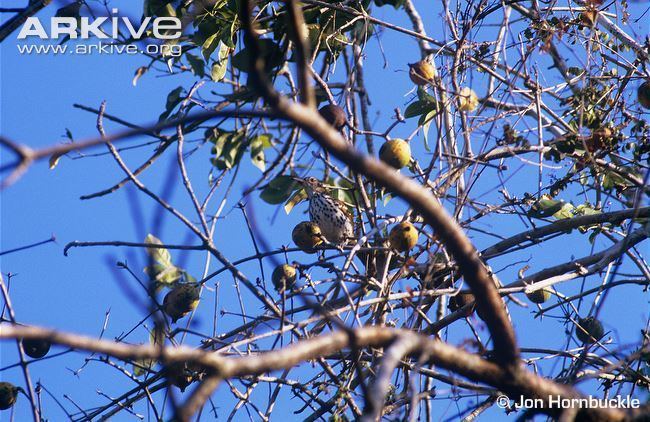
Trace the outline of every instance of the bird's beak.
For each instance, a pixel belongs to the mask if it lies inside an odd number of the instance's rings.
[[[292,179],[296,182],[302,184],[304,184],[305,180],[302,178],[296,176],[292,176]]]

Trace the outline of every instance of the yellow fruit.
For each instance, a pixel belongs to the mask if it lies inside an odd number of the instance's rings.
[[[329,104],[319,109],[319,114],[331,125],[337,129],[340,129],[344,127],[347,121],[346,113],[342,108],[333,104]]]
[[[425,60],[420,61],[409,65],[409,76],[412,81],[417,85],[427,85],[434,79],[436,72],[435,68],[432,64]]]
[[[526,293],[527,298],[532,302],[535,303],[540,304],[545,302],[551,298],[551,296],[552,292],[550,288],[546,287],[547,288],[540,289],[530,293]]]
[[[49,352],[51,345],[49,341],[37,339],[26,339],[22,340],[22,344],[24,351],[29,357],[36,358],[41,358],[45,356]]]
[[[183,317],[198,307],[200,287],[195,283],[179,283],[166,295],[163,301],[163,311],[171,318],[174,323],[179,319]]]
[[[20,388],[16,387],[12,384],[8,382],[0,382],[0,410],[5,410],[11,408],[15,403],[17,398],[17,394]]]
[[[272,281],[275,288],[279,293],[292,289],[295,283],[296,279],[296,268],[290,265],[284,264],[276,267],[272,274]]]
[[[637,92],[638,101],[641,106],[647,109],[650,109],[650,81],[646,81],[640,85]]]
[[[469,112],[473,111],[477,108],[479,101],[477,95],[471,88],[465,87],[460,90],[458,101],[459,103],[458,109],[461,111],[465,111]]]
[[[400,169],[408,165],[411,159],[411,152],[409,144],[405,140],[399,139],[393,139],[384,143],[380,149],[379,154],[379,158],[387,164],[397,169]]]
[[[295,226],[292,232],[292,238],[297,247],[301,249],[302,251],[310,254],[317,252],[313,249],[323,243],[323,237],[320,229],[317,224],[308,221],[304,221]]]
[[[412,224],[408,222],[402,222],[392,228],[389,234],[389,240],[391,247],[401,252],[407,251],[413,248],[417,244],[418,238],[418,232]]]
[[[579,318],[578,323],[580,327],[576,327],[576,335],[581,342],[587,344],[591,344],[596,342],[600,340],[604,335],[604,329],[601,322],[593,317],[588,317],[586,318]]]

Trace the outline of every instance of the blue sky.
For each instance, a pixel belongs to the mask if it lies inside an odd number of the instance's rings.
[[[1,257],[2,273],[12,273],[11,294],[19,321],[97,336],[109,311],[109,317],[104,338],[113,338],[130,329],[143,315],[142,310],[126,297],[116,275],[115,262],[126,260],[138,275],[146,263],[141,250],[121,248],[76,248],[65,258],[62,246],[71,241],[124,240],[138,242],[151,230],[156,208],[150,199],[128,188],[99,199],[80,201],[79,196],[107,188],[123,177],[121,171],[107,155],[79,159],[63,158],[57,168],[50,171],[44,161],[33,166],[20,182],[1,193],[0,251],[55,237],[57,242]],[[148,62],[143,57],[123,55],[66,56],[17,54],[15,33],[0,46],[0,134],[35,148],[63,141],[67,127],[76,141],[97,136],[94,115],[73,107],[74,103],[96,108],[105,99],[109,113],[139,124],[154,122],[163,109],[167,93],[181,84],[187,90],[194,81],[192,77],[149,72],[134,87],[131,82],[136,68]],[[380,41],[388,61],[386,69],[375,40],[367,46],[366,78],[373,104],[372,115],[379,128],[388,127],[394,106],[404,108],[413,96],[405,65],[420,57],[415,41],[384,30]],[[114,397],[134,384],[114,369],[92,361],[76,376],[70,372],[83,366],[85,354],[71,353],[29,366],[34,380],[40,380],[71,412],[75,406],[61,396],[65,393],[85,409],[106,401],[95,389]],[[648,297],[638,286],[618,288],[608,296],[602,315],[615,340],[615,347],[637,342],[639,330],[648,320]],[[252,244],[240,212],[235,206],[245,186],[260,177],[259,170],[247,163],[242,168],[215,234],[215,243],[232,261],[251,254]],[[530,310],[512,306],[511,310],[521,347],[563,347],[564,328],[557,319],[534,320]],[[247,199],[268,242],[275,247],[290,244],[289,230],[303,217],[304,204],[289,215],[261,202],[255,193]],[[590,246],[585,237],[574,233],[570,238],[552,241],[514,256],[518,259],[530,259],[535,270],[588,254]],[[209,148],[204,148],[186,161],[199,196],[208,192]],[[146,185],[159,194],[165,188],[169,166],[175,166],[174,147],[141,178]],[[520,196],[536,185],[536,169],[523,165],[520,170],[514,164],[505,176],[513,176],[512,194]],[[233,279],[225,273],[219,279],[219,309],[240,313]],[[188,233],[183,226],[166,215],[162,229],[154,234],[167,243],[187,243]],[[193,328],[211,332],[214,293],[205,290]],[[492,218],[482,227],[507,235],[525,230],[518,220],[505,216]],[[191,274],[198,278],[204,269],[205,253],[172,253],[175,262],[181,261]],[[224,384],[215,397],[220,407],[219,417],[226,417],[235,402]],[[168,199],[181,211],[191,212],[191,205],[177,180],[178,187]],[[4,341],[0,346],[0,365],[4,367],[16,361],[15,345]],[[51,398],[43,396],[43,405],[50,420],[62,420],[64,415]],[[151,152],[147,148],[124,153],[126,161],[133,169]],[[301,406],[298,400],[283,398],[275,416],[288,415]],[[493,189],[498,185],[494,174],[476,189],[486,192],[486,201],[498,198]],[[407,20],[386,7],[379,9],[379,15],[399,25],[409,26]],[[239,316],[218,317],[218,333],[241,324]],[[139,17],[139,2],[113,1],[121,11]],[[446,334],[452,343],[458,343],[470,333],[460,324]],[[23,385],[21,371],[13,369],[0,372],[0,379]],[[440,6],[419,1],[423,15],[438,16]],[[415,126],[415,119],[397,127],[393,135],[408,136]],[[478,233],[470,233],[479,250],[495,241]],[[244,294],[247,314],[258,314],[261,305]],[[260,276],[257,261],[240,267],[252,279]],[[424,19],[431,36],[443,37],[435,19]],[[29,413],[27,401],[23,399],[15,406],[17,421]],[[505,284],[514,280],[520,264],[499,274]],[[405,211],[407,206],[395,199],[386,210],[396,215]],[[147,332],[141,328],[127,339],[132,342],[148,342]],[[512,264],[513,256],[489,262],[494,270]],[[567,295],[579,290],[579,280],[559,289]],[[425,154],[419,134],[415,139],[415,154]],[[145,224],[134,222],[133,209],[141,210]],[[288,259],[309,262],[314,258],[295,253]],[[455,409],[444,408],[439,409],[441,418],[453,416]],[[226,190],[219,188],[213,206],[214,212]],[[52,15],[57,7],[50,7],[39,13],[40,18]],[[202,91],[207,97],[216,84],[208,81]],[[106,131],[112,133],[121,127],[106,121]],[[120,272],[123,281],[138,287],[124,272]],[[4,1],[3,7],[14,7],[24,2]],[[262,402],[268,391],[264,387],[256,393]],[[267,276],[273,268],[271,260],[264,262]],[[137,138],[122,145],[134,145],[147,138]],[[636,34],[649,33],[639,22]],[[291,376],[298,379],[307,373],[292,371]],[[609,243],[598,241],[594,250],[601,249]],[[123,413],[115,420],[130,420],[129,414]],[[9,158],[3,150],[0,159],[4,164]],[[147,416],[144,405],[135,410]],[[86,154],[106,151],[100,147]],[[503,416],[495,411],[488,418]],[[475,87],[481,96],[483,84]],[[580,203],[583,198],[565,198]],[[213,260],[211,270],[220,268]],[[491,36],[489,27],[482,36]],[[245,418],[245,411],[240,411],[239,418]],[[485,340],[488,332],[479,331]],[[8,417],[3,411],[0,421]],[[647,243],[640,245],[647,252]]]

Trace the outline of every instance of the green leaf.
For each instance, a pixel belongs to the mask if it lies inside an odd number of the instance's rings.
[[[134,361],[132,365],[133,369],[133,376],[140,377],[152,371],[153,367],[156,365],[156,361],[151,359],[141,359]]]
[[[57,166],[59,161],[63,154],[57,153],[51,156],[49,160],[49,169],[52,170]]]
[[[604,189],[609,190],[613,188],[617,189],[622,190],[628,187],[628,183],[624,177],[617,173],[612,171],[606,171],[604,175],[603,174],[603,179],[602,184]]]
[[[575,207],[570,203],[564,203],[559,211],[555,212],[553,215],[554,218],[559,219],[563,219],[572,218],[574,215],[573,211]]]
[[[228,30],[223,30],[221,36],[221,41],[229,48],[234,50],[236,47],[235,43],[233,40],[237,39],[237,34],[241,26],[236,13],[225,13],[224,20],[232,22]]]
[[[427,103],[435,104],[437,103],[436,99],[423,88],[422,86],[418,86],[417,90],[417,94],[420,101],[429,102]]]
[[[408,105],[404,113],[404,117],[407,118],[415,117],[420,115],[424,113],[426,104],[423,101],[417,100]]]
[[[586,202],[579,205],[575,208],[573,212],[576,216],[587,215],[594,215],[603,213],[599,210],[594,209],[590,203]],[[577,228],[581,233],[585,233],[591,229],[598,228],[600,224],[594,224],[590,225],[586,225]]]
[[[165,339],[166,337],[165,332],[165,328],[163,324],[155,323],[153,330],[149,331],[149,335],[150,345],[160,347],[164,345]]]
[[[577,206],[574,211],[575,215],[591,215],[600,214],[603,213],[599,210],[594,209],[593,207],[590,203],[586,202]]]
[[[291,176],[287,176],[281,175],[272,180],[263,190],[260,195],[261,199],[270,204],[280,204],[286,201],[290,197],[292,192],[299,186]]]
[[[147,72],[148,68],[145,66],[140,66],[136,71],[134,75],[134,77],[132,81],[132,85],[135,87],[140,78]]]
[[[244,134],[241,132],[222,131],[215,128],[213,134],[209,136],[208,141],[216,143],[212,150],[214,156],[211,160],[212,164],[220,170],[230,169],[238,164],[245,150],[245,146],[243,143],[243,138]]]
[[[201,46],[201,52],[206,62],[209,61],[212,54],[216,49],[219,45],[220,41],[220,34],[217,32],[210,36],[205,40]]]
[[[250,152],[252,163],[257,167],[263,172],[266,170],[266,165],[265,158],[264,149],[269,147],[271,144],[272,135],[268,134],[262,134],[264,135],[259,135],[252,139],[250,143]]]
[[[381,7],[385,5],[389,5],[393,6],[396,10],[401,8],[404,4],[406,0],[374,0],[375,4],[379,7]]]
[[[151,279],[155,281],[161,285],[171,285],[175,283],[180,280],[183,274],[182,270],[175,266],[170,264],[171,265],[154,264],[152,268],[145,267],[144,272],[149,275]]]
[[[430,153],[430,149],[428,141],[428,133],[431,123],[435,117],[438,113],[437,108],[421,116],[418,122],[418,125],[422,126],[425,150]]]
[[[156,262],[164,266],[172,266],[171,255],[167,249],[158,247],[147,247],[146,250],[149,256]],[[152,245],[163,245],[163,243],[156,237],[151,234],[148,234],[145,239],[144,243]]]
[[[166,108],[164,112],[159,116],[159,122],[161,122],[168,118],[176,106],[181,103],[182,97],[183,87],[179,86],[168,94],[166,102]]]
[[[285,213],[288,215],[296,205],[305,200],[308,199],[308,195],[304,189],[299,189],[288,199],[284,206]]]
[[[340,179],[333,184],[340,187],[340,189],[336,189],[331,193],[334,197],[348,205],[348,206],[353,207],[357,204],[362,207],[363,202],[360,194],[356,188],[356,185],[344,179]]]
[[[147,16],[173,17],[176,16],[176,12],[173,6],[169,0],[145,0],[144,5],[144,15]]]
[[[192,69],[193,74],[202,79],[205,75],[205,64],[203,60],[199,57],[186,52],[186,57]]]
[[[219,59],[214,62],[211,69],[211,78],[214,82],[218,82],[222,80],[225,76],[227,71],[228,59],[228,54],[229,48],[225,44],[221,43],[219,51]]]
[[[260,58],[264,59],[266,68],[268,69],[272,69],[283,63],[283,55],[278,45],[270,39],[259,39]],[[247,73],[251,71],[250,62],[250,51],[248,48],[244,48],[232,57],[232,63],[235,68]]]
[[[223,147],[223,152],[217,157],[213,158],[212,163],[220,170],[231,169],[239,162],[244,151],[240,137],[234,136],[227,138],[227,141]]]
[[[408,105],[405,111],[404,116],[405,118],[409,118],[431,113],[437,111],[437,103],[426,101],[418,100]]]
[[[57,10],[55,17],[67,17],[80,18],[80,11],[81,3],[75,2],[67,5]]]
[[[538,201],[533,204],[528,212],[528,216],[535,218],[543,218],[552,216],[552,215],[561,211],[565,204],[565,202],[563,201],[551,199],[548,195],[543,195]]]

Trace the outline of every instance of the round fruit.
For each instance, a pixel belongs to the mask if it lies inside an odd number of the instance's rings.
[[[454,312],[462,308],[466,305],[475,301],[475,296],[471,293],[461,292],[457,294],[449,297],[448,308],[453,312]],[[465,317],[471,315],[475,308],[475,305],[473,305],[463,313]]]
[[[411,152],[409,144],[404,139],[393,139],[384,143],[380,149],[379,154],[379,158],[387,164],[397,169],[400,169],[408,165],[411,159]]]
[[[585,10],[585,11],[581,13],[579,17],[582,23],[586,26],[594,26],[596,22],[598,17],[598,13],[597,9],[593,9],[589,10]]]
[[[297,247],[301,249],[302,251],[310,254],[317,252],[313,249],[323,243],[323,237],[320,229],[317,224],[309,221],[304,221],[295,226],[292,232],[292,238]]]
[[[586,318],[579,318],[578,323],[580,327],[576,327],[576,335],[581,342],[587,344],[591,344],[596,342],[600,340],[604,335],[604,329],[601,322],[591,316]]]
[[[402,222],[391,229],[389,236],[389,240],[391,247],[401,252],[407,251],[413,248],[417,244],[418,238],[418,232],[412,224],[408,222]]]
[[[604,149],[608,149],[615,143],[613,137],[613,130],[607,127],[603,127],[597,129],[593,131],[590,137],[586,139],[585,143],[588,151],[593,153],[600,151]]]
[[[428,85],[434,78],[436,74],[435,68],[432,64],[425,60],[420,61],[409,65],[409,76],[412,81],[417,85]]]
[[[641,106],[647,109],[650,109],[650,80],[646,81],[639,86],[637,93],[638,101]]]
[[[484,313],[476,307],[475,303],[475,297],[472,293],[468,292],[461,292],[453,296],[449,297],[448,308],[452,311],[456,311],[471,303],[474,303],[462,314],[466,317],[469,317],[475,310],[478,317],[485,321]]]
[[[21,389],[8,382],[0,382],[0,410],[5,410],[11,408],[15,404],[17,397],[18,392]]]
[[[183,317],[198,307],[200,289],[198,284],[194,283],[179,283],[164,297],[163,304],[163,311],[171,318],[174,323],[179,319]]]
[[[332,104],[328,104],[319,109],[319,114],[331,125],[337,129],[340,129],[344,127],[347,121],[346,113],[342,108],[336,105]]]
[[[527,297],[531,302],[539,304],[543,303],[547,301],[551,298],[552,292],[550,288],[546,287],[545,288],[534,291],[526,294]]]
[[[183,392],[194,380],[194,374],[186,362],[176,362],[166,367],[165,375],[169,383],[179,388]]]
[[[296,279],[296,268],[290,265],[284,264],[276,267],[272,274],[272,281],[275,288],[279,293],[292,289],[295,283]]]
[[[471,88],[465,87],[460,90],[459,96],[459,107],[458,107],[460,111],[465,111],[469,112],[473,111],[477,108],[479,101],[477,95]]]
[[[36,358],[41,358],[45,356],[49,352],[51,345],[50,341],[39,339],[22,339],[22,344],[24,351],[29,357]]]

